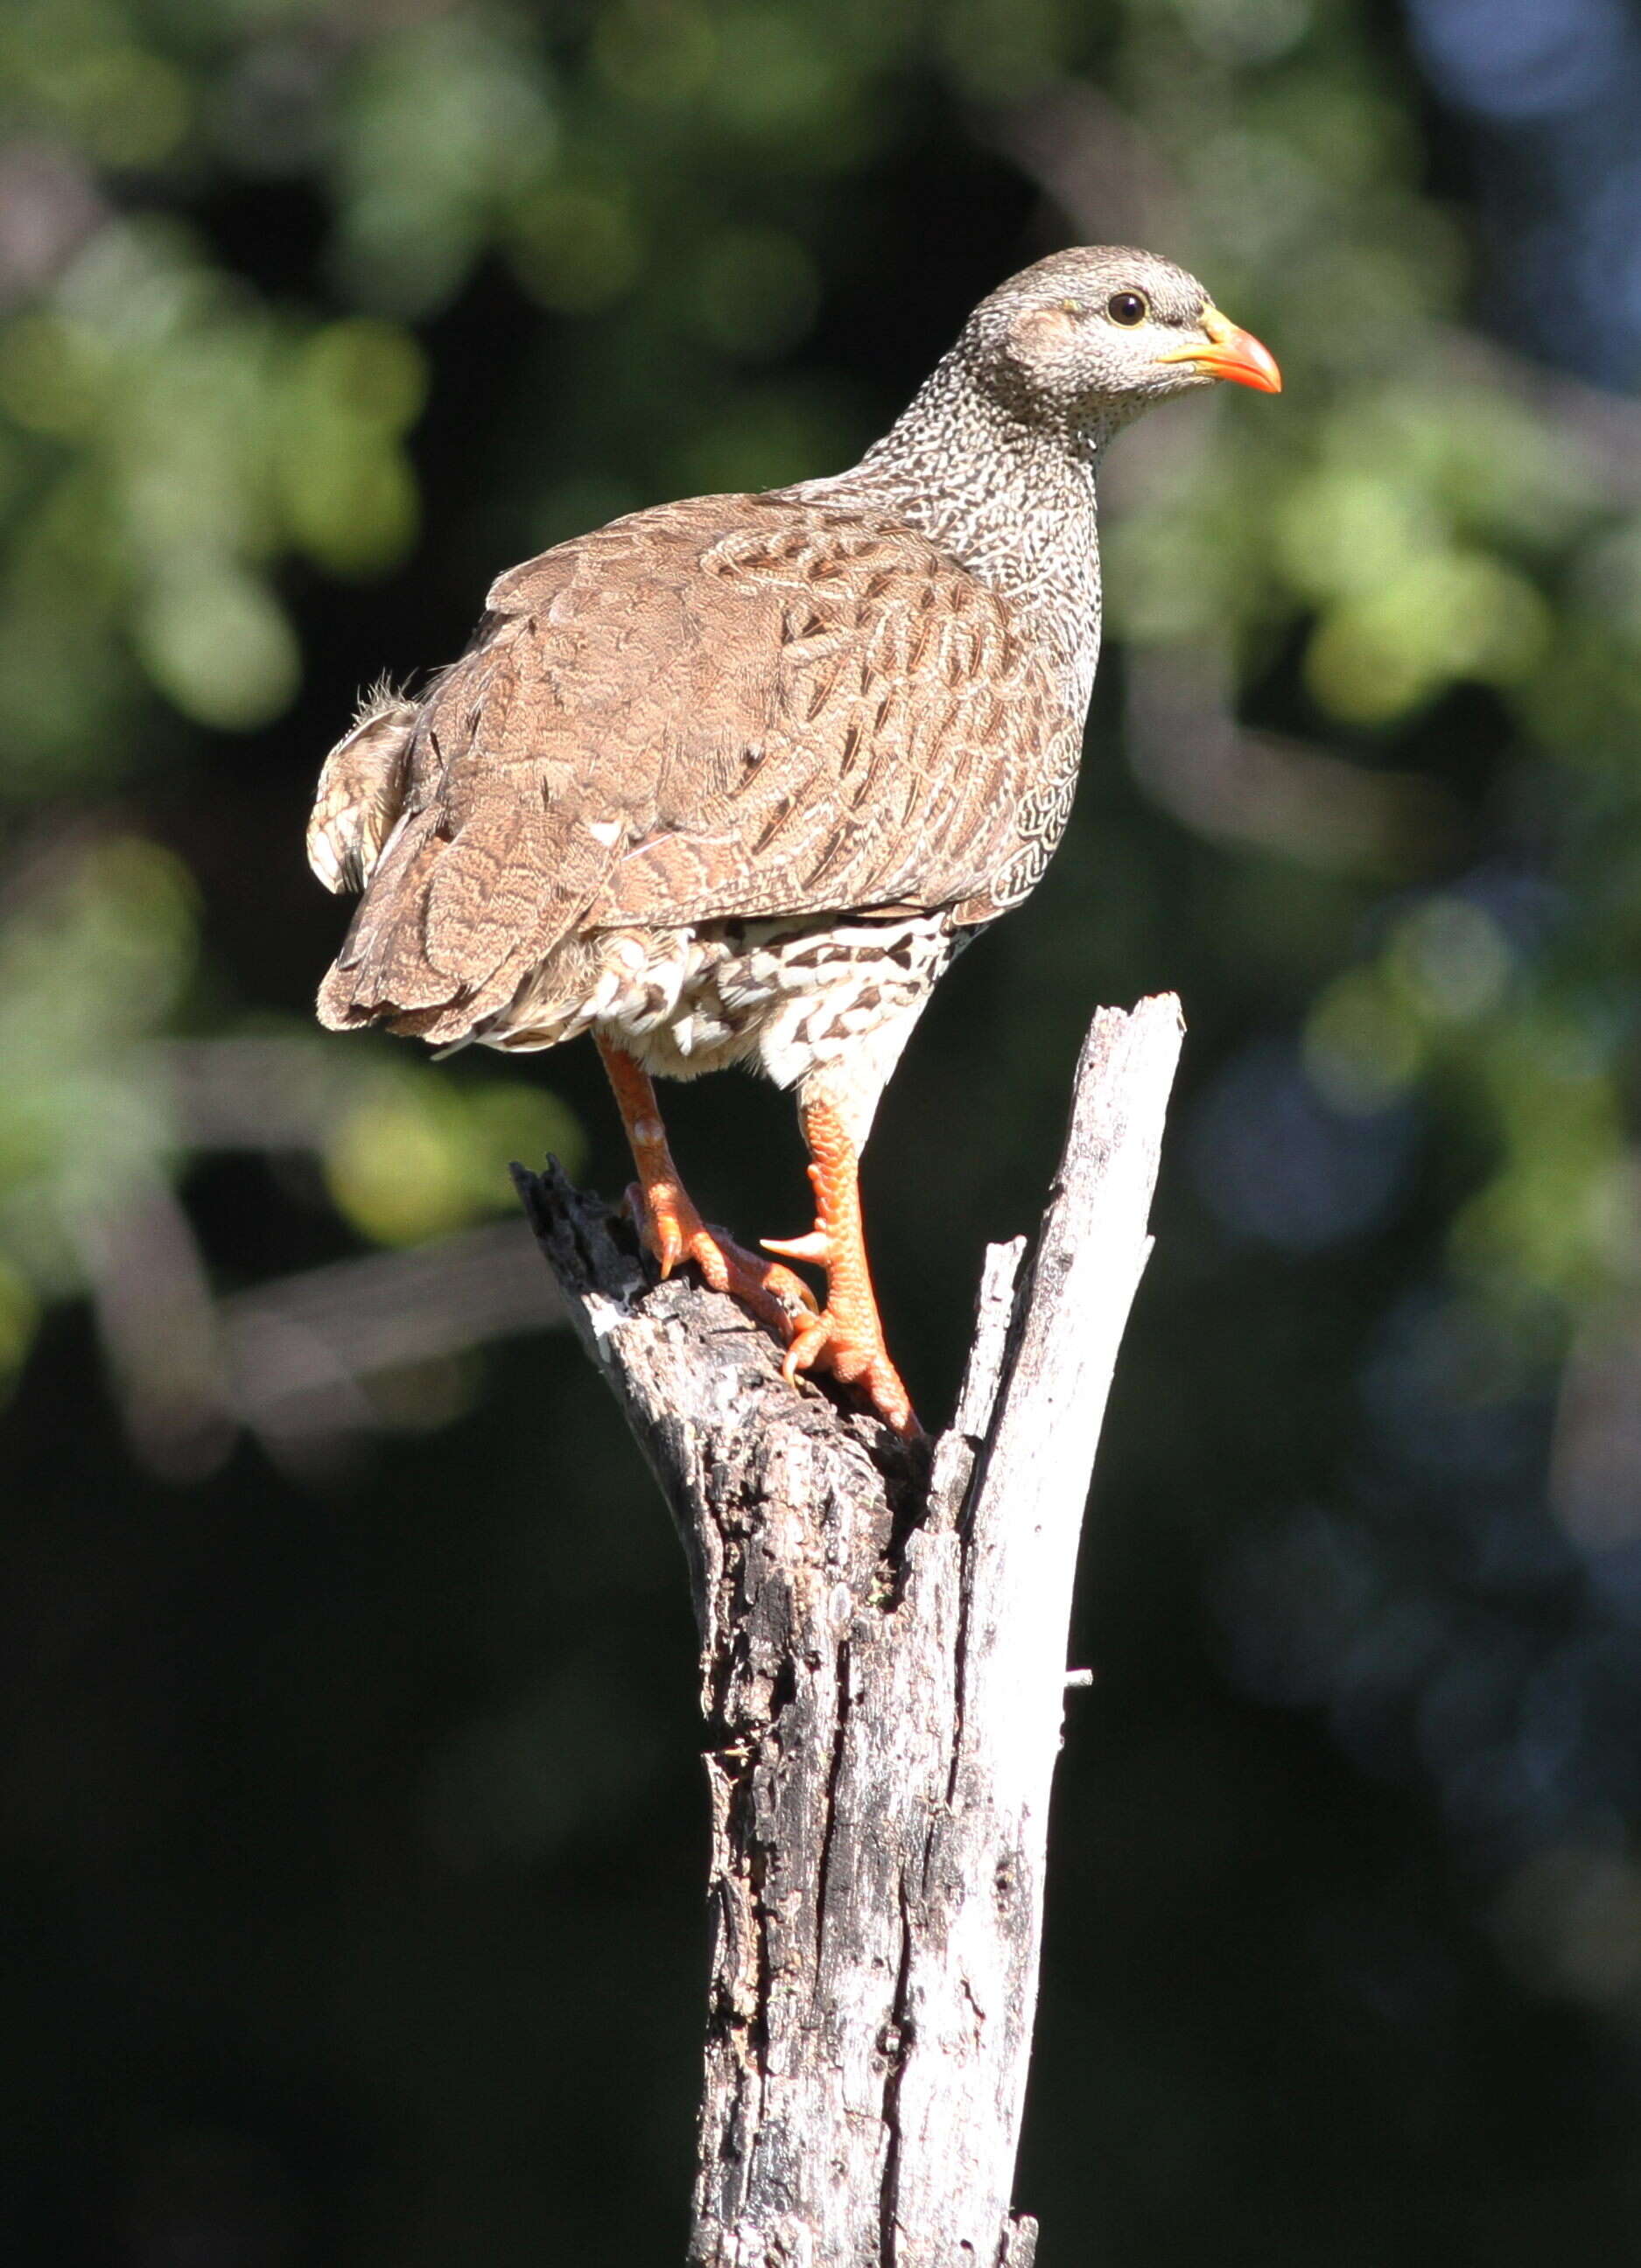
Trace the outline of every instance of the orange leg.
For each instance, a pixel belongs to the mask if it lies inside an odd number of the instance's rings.
[[[827,1308],[800,1327],[787,1352],[784,1369],[788,1381],[818,1362],[845,1381],[861,1383],[873,1408],[897,1432],[912,1437],[920,1432],[907,1392],[887,1351],[868,1266],[859,1196],[858,1153],[834,1105],[814,1101],[803,1106],[800,1114],[811,1161],[809,1170],[817,1202],[817,1226],[810,1234],[788,1241],[763,1240],[765,1249],[794,1258],[821,1263],[828,1271]]]
[[[732,1294],[785,1343],[802,1334],[817,1315],[815,1301],[807,1286],[788,1270],[750,1253],[705,1223],[684,1190],[669,1151],[653,1083],[632,1057],[600,1038],[597,1043],[618,1105],[640,1180],[629,1195],[647,1248],[657,1260],[663,1280],[683,1258],[693,1261],[711,1288]]]

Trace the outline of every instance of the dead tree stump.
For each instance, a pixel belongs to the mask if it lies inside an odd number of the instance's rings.
[[[1061,1732],[1068,1622],[1081,1515],[1119,1344],[1149,1246],[1147,1219],[1182,1027],[1175,999],[1097,1013],[1082,1053],[1061,1165],[1038,1237],[988,1251],[972,1347],[954,1425],[929,1448],[910,1448],[818,1387],[787,1388],[773,1344],[730,1300],[677,1278],[658,1285],[627,1225],[558,1173],[517,1174],[523,1201],[584,1343],[612,1388],[665,1495],[688,1556],[699,1636],[713,1827],[711,1896],[715,1914],[691,2268],[1029,2268],[1037,2225],[1009,2210],[1039,1973],[1051,1780]]]

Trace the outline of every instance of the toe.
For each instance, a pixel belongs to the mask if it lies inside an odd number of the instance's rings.
[[[760,1239],[763,1250],[780,1256],[824,1266],[830,1263],[833,1249],[832,1241],[824,1231],[818,1229],[791,1240]]]
[[[861,1382],[874,1410],[894,1432],[906,1439],[921,1438],[923,1432],[906,1388],[893,1366],[885,1360],[865,1373]]]
[[[782,1366],[782,1374],[787,1383],[795,1387],[800,1373],[812,1367],[826,1348],[833,1335],[832,1321],[828,1314],[820,1313],[798,1330],[788,1348]]]
[[[688,1256],[697,1263],[708,1284],[735,1297],[785,1344],[817,1312],[817,1301],[807,1285],[789,1270],[743,1248],[721,1229],[703,1225],[688,1246]]]
[[[802,1372],[818,1367],[861,1392],[871,1409],[896,1432],[909,1440],[920,1437],[922,1432],[905,1387],[880,1340],[864,1341],[849,1335],[827,1309],[799,1330],[788,1348],[781,1370],[787,1383],[795,1385]]]

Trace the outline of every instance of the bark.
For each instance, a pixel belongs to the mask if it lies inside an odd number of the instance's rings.
[[[1182,1027],[1168,996],[1096,1016],[1080,1059],[1066,1148],[1039,1236],[988,1251],[967,1371],[952,1426],[934,1444],[908,1448],[832,1391],[783,1384],[776,1349],[733,1303],[678,1278],[656,1285],[625,1223],[550,1172],[518,1177],[525,1204],[579,1333],[613,1389],[665,1495],[687,1555],[700,1635],[715,1917],[691,2268],[1031,2268],[1037,2228],[1009,2210],[1037,1992],[1051,1779],[1062,1730],[1068,1631],[1081,1516],[1118,1346],[1149,1248],[1147,1219]]]

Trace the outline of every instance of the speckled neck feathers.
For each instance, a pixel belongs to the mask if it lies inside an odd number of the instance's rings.
[[[847,473],[802,484],[796,496],[874,504],[935,540],[981,580],[1032,617],[1085,703],[1098,659],[1102,608],[1095,475],[1106,431],[1093,423],[1074,427],[1041,418],[1006,399],[975,367],[965,341],[959,341],[937,366],[890,431]]]

